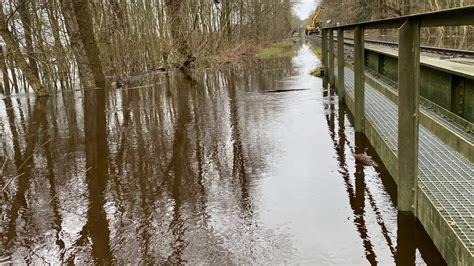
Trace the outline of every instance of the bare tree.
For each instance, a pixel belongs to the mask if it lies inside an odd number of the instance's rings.
[[[164,67],[177,67],[188,70],[192,68],[192,61],[207,62],[228,50],[233,52],[237,48],[250,46],[287,37],[291,35],[294,20],[291,11],[293,0],[150,0],[132,1],[112,0],[108,1],[90,0],[52,0],[44,1],[28,0],[2,1],[2,38],[11,53],[6,56],[6,65],[9,69],[12,86],[15,92],[27,91],[26,87],[32,87],[38,94],[45,94],[46,90],[42,87],[46,86],[52,91],[59,88],[72,89],[76,84],[74,77],[78,74],[83,88],[105,88],[114,80],[155,70]],[[21,79],[23,75],[27,77],[25,87]]]
[[[11,56],[15,62],[19,67],[24,74],[30,85],[36,93],[40,96],[44,96],[48,94],[48,92],[44,86],[41,83],[35,71],[28,63],[25,58],[20,51],[20,46],[13,33],[8,29],[7,18],[3,10],[3,1],[0,1],[0,31],[1,35],[7,46],[8,50],[12,52]]]
[[[96,86],[104,89],[108,87],[103,70],[100,56],[100,52],[95,38],[92,19],[90,14],[87,0],[72,0],[74,12],[76,17],[77,24],[84,49],[88,59],[89,65],[93,72],[94,77]]]

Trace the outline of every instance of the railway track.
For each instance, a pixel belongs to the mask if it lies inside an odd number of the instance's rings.
[[[453,49],[447,48],[440,48],[428,46],[420,46],[422,52],[440,55],[443,56],[457,58],[474,58],[474,51],[470,50]],[[386,46],[394,48],[398,48],[398,43],[394,42],[383,41],[377,40],[366,39],[364,43]],[[353,46],[353,38],[344,38],[345,44],[349,46]],[[316,36],[317,38],[321,38],[321,36]]]

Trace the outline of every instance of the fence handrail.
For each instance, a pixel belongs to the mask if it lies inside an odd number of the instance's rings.
[[[335,30],[341,28],[345,30],[353,30],[357,27],[360,26],[366,29],[398,28],[402,26],[408,19],[418,20],[420,27],[428,27],[451,26],[474,25],[474,4],[466,7],[455,8],[432,12],[409,15],[386,19],[370,21],[359,23],[336,26],[323,28],[323,30]]]

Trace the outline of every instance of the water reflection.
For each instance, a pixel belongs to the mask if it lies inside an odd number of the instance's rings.
[[[107,125],[105,108],[106,104],[105,91],[101,90],[90,90],[84,92],[84,124],[86,180],[88,194],[87,221],[82,228],[78,239],[75,244],[80,247],[90,243],[95,264],[103,264],[112,262],[112,258],[109,235],[110,235],[108,221],[106,217],[105,208],[106,201],[105,196],[108,181],[109,167],[109,154],[107,142],[107,136],[106,125]]]
[[[398,229],[397,234],[397,244],[396,265],[414,265],[416,260],[416,246],[415,237],[416,219],[413,214],[408,213],[404,213],[400,212],[397,218],[397,225]]]
[[[394,209],[396,202],[396,185],[366,138],[363,134],[354,132],[352,126],[348,133],[345,128],[353,121],[344,104],[338,101],[333,88],[323,91],[325,99],[326,119],[334,148],[336,152],[340,170],[348,194],[350,205],[354,213],[354,221],[363,244],[367,261],[372,265],[380,263],[385,264],[384,260],[377,257],[376,248],[369,233],[370,229],[379,230],[396,265],[417,265],[423,263],[430,265],[442,265],[446,264],[420,223],[413,215],[405,213],[397,213]],[[375,158],[380,166],[375,173],[373,168],[354,161],[353,155],[365,153]],[[370,186],[374,181],[379,182],[379,186],[384,188],[387,194],[383,198],[371,192]],[[374,224],[368,224],[366,220],[370,218],[366,212],[366,202],[370,205],[379,228],[374,228]],[[351,157],[350,161],[354,164],[353,181],[347,163],[347,157]],[[351,144],[347,134],[354,140],[354,145]],[[396,228],[390,223],[396,218]],[[376,180],[369,180],[370,176],[375,176]],[[387,212],[387,208],[392,210]],[[392,232],[396,230],[396,235]]]
[[[326,107],[328,111],[326,117],[333,145],[336,151],[340,169],[339,171],[343,178],[349,198],[349,202],[354,214],[354,223],[362,240],[366,258],[372,266],[377,263],[377,259],[374,248],[368,235],[365,219],[365,204],[366,184],[364,170],[364,166],[360,164],[355,164],[354,185],[352,184],[351,175],[346,160],[346,149],[347,141],[345,131],[345,106],[339,103],[335,99],[335,95],[334,90],[330,89],[324,95],[328,100]],[[349,147],[349,154],[360,153],[365,152],[366,145],[364,136],[356,132],[354,151]],[[390,238],[388,238],[389,242],[389,246],[391,250],[393,249]],[[338,104],[337,113],[337,118],[336,115],[335,104]],[[338,124],[338,130],[336,135],[336,121]],[[383,231],[385,237],[388,233]]]
[[[419,226],[411,227],[397,217],[391,186],[383,167],[376,169],[355,164],[353,154],[368,147],[373,152],[366,140],[355,136],[344,106],[339,105],[332,90],[321,96],[321,80],[307,75],[318,61],[304,45],[294,58],[276,59],[203,72],[195,83],[173,74],[151,76],[122,90],[104,91],[67,92],[42,100],[22,96],[5,98],[0,104],[0,164],[7,160],[0,183],[2,188],[1,261],[20,263],[134,264],[159,262],[165,264],[199,263],[222,264],[266,264],[287,263],[340,264],[393,263],[398,256],[405,262],[438,262],[436,253]],[[416,236],[416,257],[406,256],[402,236],[410,234],[413,229]],[[292,92],[270,93],[288,89]]]

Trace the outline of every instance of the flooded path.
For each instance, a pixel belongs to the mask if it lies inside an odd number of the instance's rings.
[[[375,156],[364,137],[355,136],[350,117],[331,92],[323,92],[321,80],[308,74],[319,61],[304,44],[293,58],[274,59],[233,67],[220,71],[206,71],[196,83],[177,77],[158,76],[145,82],[133,84],[139,88],[109,91],[70,92],[39,100],[22,96],[3,99],[0,103],[0,167],[6,161],[0,185],[2,190],[0,262],[29,263],[139,263],[270,264],[364,265],[371,264],[445,264],[421,226],[412,219],[397,215],[395,186],[384,167],[363,166],[355,162],[353,154],[364,151]]]

